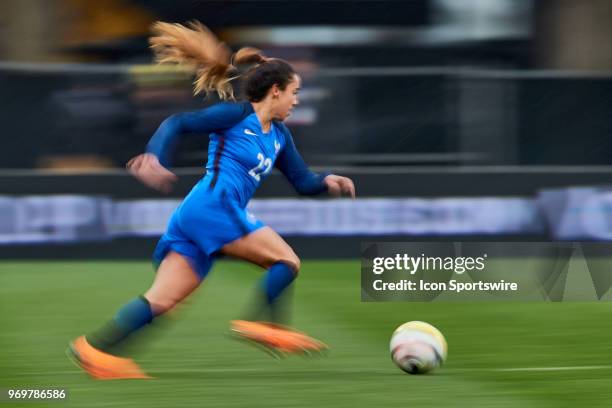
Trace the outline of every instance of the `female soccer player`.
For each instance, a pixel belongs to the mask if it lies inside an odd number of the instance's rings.
[[[326,191],[336,196],[347,194],[355,198],[354,183],[348,178],[330,174],[318,174],[310,171],[297,151],[290,132],[283,122],[297,104],[301,78],[285,60],[264,57],[258,49],[246,48],[239,50],[230,61],[229,50],[198,22],[187,26],[157,22],[154,26],[155,36],[150,40],[159,62],[190,64],[196,68],[195,94],[203,92],[217,92],[221,99],[234,99],[231,81],[240,76],[247,102],[223,102],[200,111],[172,115],[162,123],[148,144],[146,152],[128,161],[129,171],[144,184],[164,192],[169,191],[177,177],[167,169],[172,148],[180,135],[187,132],[210,133],[209,153],[206,173],[174,212],[152,256],[158,267],[153,284],[147,292],[124,305],[110,321],[99,329],[72,342],[69,351],[81,367],[94,378],[148,378],[133,360],[115,355],[112,351],[128,337],[177,305],[198,287],[213,265],[215,257],[221,254],[246,260],[267,269],[259,289],[265,306],[271,313],[278,305],[279,297],[295,278],[300,268],[300,260],[287,243],[269,227],[265,226],[245,209],[254,191],[276,165],[301,195],[313,195]],[[252,320],[232,321],[232,330],[239,336],[285,353],[316,351],[326,347],[321,343],[301,333],[254,316]],[[239,75],[238,67],[250,65],[244,74]]]

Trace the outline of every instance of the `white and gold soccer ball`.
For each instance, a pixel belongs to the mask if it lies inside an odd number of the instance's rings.
[[[433,326],[427,323],[419,321],[412,321],[403,324],[396,329],[391,337],[390,346],[390,350],[392,359],[397,366],[404,371],[411,374],[421,374],[426,373],[438,367],[445,361],[447,354],[447,344],[445,339],[441,332]]]

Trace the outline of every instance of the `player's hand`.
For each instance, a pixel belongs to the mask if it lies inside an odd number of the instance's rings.
[[[339,197],[345,194],[350,195],[354,200],[356,196],[354,182],[349,178],[331,174],[324,178],[323,182],[327,187],[329,192],[332,196]]]
[[[144,184],[152,188],[162,192],[167,193],[171,191],[173,183],[178,179],[176,175],[161,165],[157,157],[150,153],[143,153],[129,160],[126,167],[130,173]]]

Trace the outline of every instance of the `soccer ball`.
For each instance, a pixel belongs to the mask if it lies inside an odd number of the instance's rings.
[[[404,371],[411,374],[421,374],[429,372],[439,366],[445,361],[447,353],[447,344],[445,339],[441,332],[433,326],[427,323],[419,321],[412,321],[401,325],[394,332],[391,338],[390,345],[390,350],[392,359],[397,366]]]

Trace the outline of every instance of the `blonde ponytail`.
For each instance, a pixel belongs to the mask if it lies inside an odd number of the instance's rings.
[[[155,22],[152,28],[153,35],[149,41],[158,63],[172,63],[190,65],[195,69],[196,77],[194,84],[194,95],[202,93],[216,92],[222,100],[234,99],[233,89],[230,82],[238,76],[230,76],[235,67],[230,63],[230,56],[231,52],[225,44],[220,42],[210,30],[195,20],[186,26],[179,24],[173,24],[162,22]]]

